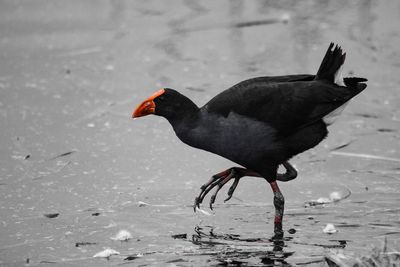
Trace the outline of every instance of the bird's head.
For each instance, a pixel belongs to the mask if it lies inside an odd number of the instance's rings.
[[[140,104],[135,110],[132,115],[132,118],[136,118],[152,114],[165,117],[169,120],[180,116],[186,114],[195,109],[198,109],[196,105],[189,99],[175,90],[167,88],[163,88],[153,94]]]

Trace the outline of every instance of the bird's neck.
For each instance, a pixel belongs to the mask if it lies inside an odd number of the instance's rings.
[[[164,116],[170,123],[174,128],[184,124],[189,125],[196,124],[198,119],[199,119],[199,114],[200,110],[199,108],[195,103],[185,96],[181,95],[181,98],[179,102],[179,106],[172,112],[164,115]]]

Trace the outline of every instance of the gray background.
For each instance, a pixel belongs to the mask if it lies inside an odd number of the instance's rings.
[[[6,266],[37,265],[48,266],[50,261],[60,266],[112,266],[122,264],[202,266],[237,261],[259,266],[266,257],[276,264],[283,261],[291,264],[310,263],[320,265],[324,255],[340,252],[349,259],[369,254],[373,246],[380,246],[385,236],[393,248],[398,248],[400,229],[399,191],[400,51],[400,2],[395,0],[381,1],[188,1],[0,1],[0,264]],[[330,41],[338,42],[347,53],[344,74],[369,78],[368,88],[353,100],[330,130],[330,136],[317,147],[291,160],[299,171],[298,179],[280,185],[286,199],[285,230],[296,228],[296,234],[286,234],[284,252],[271,252],[275,245],[268,240],[273,231],[272,193],[266,181],[254,178],[243,178],[231,202],[223,203],[227,188],[221,190],[212,216],[194,212],[191,206],[201,186],[211,175],[235,165],[215,155],[188,147],[178,140],[166,120],[153,116],[133,121],[130,117],[136,105],[161,87],[175,88],[201,106],[218,93],[243,79],[258,76],[316,72]],[[305,208],[305,203],[336,192],[345,197],[350,190],[351,196],[337,203]],[[107,246],[122,253],[108,261],[91,257]],[[123,243],[110,240],[121,228],[133,233],[133,239]],[[327,236],[321,231],[327,223],[334,223],[340,232]],[[127,255],[144,255],[131,261],[124,261]],[[170,235],[185,233],[188,238],[174,239]],[[60,213],[57,218],[46,218],[44,214]],[[339,240],[346,240],[346,247],[341,249]],[[77,242],[95,243],[76,247]],[[195,233],[200,227],[203,234]],[[210,212],[204,202],[204,210]]]

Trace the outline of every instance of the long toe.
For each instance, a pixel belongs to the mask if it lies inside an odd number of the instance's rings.
[[[199,195],[195,198],[194,205],[194,209],[196,212],[196,207],[199,208],[200,208],[200,204],[201,204],[204,198],[214,187],[220,183],[220,181],[224,180],[229,173],[226,171],[213,175],[209,181],[200,187],[200,191]]]
[[[236,177],[233,184],[232,185],[229,189],[228,193],[228,197],[223,201],[226,202],[231,199],[236,188],[238,184],[241,177]]]
[[[213,194],[210,199],[210,209],[213,209],[213,205],[215,202],[218,193],[221,188],[228,182],[232,179],[235,179],[228,191],[228,197],[224,201],[228,201],[232,197],[234,192],[238,185],[240,178],[247,174],[253,176],[259,177],[259,175],[249,170],[242,168],[237,167],[233,167],[214,175],[211,178],[208,182],[201,186],[199,195],[195,198],[194,205],[194,209],[196,212],[196,208],[200,208],[200,205],[203,201],[205,197],[209,192],[215,188],[215,192]]]
[[[225,184],[231,180],[231,179],[236,178],[236,172],[232,169],[231,173],[221,181],[219,181],[217,188],[216,188],[214,193],[211,197],[210,201],[210,205],[209,205],[211,210],[212,210],[212,206],[214,203],[216,198],[219,191]]]

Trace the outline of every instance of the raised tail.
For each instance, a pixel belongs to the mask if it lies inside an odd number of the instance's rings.
[[[346,53],[343,53],[341,48],[337,45],[334,47],[334,43],[330,43],[327,51],[322,61],[318,71],[316,75],[315,80],[326,80],[341,86],[346,86],[341,75],[341,68],[345,61]],[[332,50],[333,47],[335,48]]]
[[[340,86],[344,86],[352,89],[353,96],[364,90],[368,86],[364,83],[368,79],[356,77],[352,77],[342,78],[342,68],[346,57],[346,53],[343,53],[341,47],[337,45],[335,47],[334,43],[330,43],[329,47],[324,57],[317,73],[314,80],[326,80],[330,82],[334,83]]]

